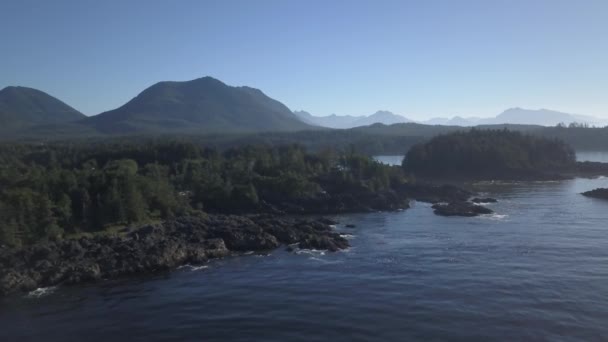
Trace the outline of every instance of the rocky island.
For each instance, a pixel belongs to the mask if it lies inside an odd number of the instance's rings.
[[[587,197],[602,199],[607,200],[608,200],[608,189],[606,188],[598,188],[590,191],[584,192],[581,194]]]
[[[433,205],[432,207],[437,215],[446,216],[460,216],[471,217],[486,214],[491,214],[494,212],[492,210],[478,204],[469,202],[463,202],[439,203]]]

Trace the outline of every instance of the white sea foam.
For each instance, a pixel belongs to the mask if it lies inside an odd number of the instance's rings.
[[[57,286],[50,286],[52,287],[48,287],[38,288],[28,293],[27,296],[29,298],[39,298],[48,295],[52,293],[56,290]]]
[[[355,238],[355,235],[351,234],[340,234],[340,237],[345,238],[350,240],[351,239]]]
[[[507,217],[508,219],[508,215],[504,214],[502,214],[492,213],[494,214],[482,215],[478,217],[489,219],[492,220],[501,221],[506,219]]]
[[[210,266],[205,265],[201,265],[197,266],[188,264],[184,265],[181,266],[177,268],[179,269],[186,269],[190,271],[196,271],[208,268]]]
[[[255,257],[267,257],[273,255],[270,253],[258,253],[253,256]]]
[[[328,260],[321,258],[313,257],[309,257],[309,260],[313,260],[324,264],[337,264],[345,262],[342,260]]]
[[[498,201],[494,202],[473,202],[473,205],[482,206],[489,206],[498,204]]]
[[[325,251],[321,250],[311,249],[298,249],[294,252],[299,255],[300,254],[319,255],[325,255]]]

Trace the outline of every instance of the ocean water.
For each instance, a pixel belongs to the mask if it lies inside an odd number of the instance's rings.
[[[289,253],[280,249],[265,255],[249,255],[213,261],[201,267],[184,267],[171,272],[78,286],[58,287],[0,299],[0,341],[141,341],[164,340],[205,341],[393,341],[416,340],[496,340],[509,341],[532,340],[572,341],[608,340],[608,202],[581,196],[580,192],[599,187],[608,187],[608,178],[546,182],[487,182],[470,185],[485,195],[497,198],[500,202],[489,205],[496,214],[472,218],[447,218],[434,215],[429,204],[416,203],[407,211],[348,215],[337,217],[341,222],[336,229],[349,235],[352,246],[349,250],[335,253],[308,251]],[[345,224],[354,224],[356,228],[346,228]]]
[[[606,162],[608,162],[608,152],[598,151],[581,151],[577,152],[577,160],[580,161]]]
[[[379,162],[384,164],[391,165],[401,165],[404,157],[403,155],[381,155],[379,156],[374,156],[374,159]]]
[[[578,151],[576,155],[577,161],[583,161],[604,162],[608,162],[608,152],[602,151]],[[404,157],[403,155],[379,155],[374,157],[374,159],[382,163],[389,165],[401,165]]]

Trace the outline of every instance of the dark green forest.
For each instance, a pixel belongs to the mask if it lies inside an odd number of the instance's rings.
[[[523,133],[506,130],[485,130],[473,129],[467,132],[458,132],[442,135],[432,138],[429,142],[412,147],[407,154],[403,164],[404,168],[413,174],[428,177],[463,178],[517,178],[531,176],[537,176],[543,173],[552,173],[573,168],[576,163],[576,158],[574,150],[561,140],[549,138],[542,138]]]
[[[257,212],[273,204],[321,196],[326,190],[335,193],[357,189],[376,191],[406,181],[400,168],[380,164],[367,157],[351,152],[346,153],[323,150],[313,154],[296,145],[277,147],[243,147],[221,150],[205,148],[196,143],[165,140],[161,142],[120,142],[33,144],[0,144],[0,243],[11,245],[29,244],[44,239],[55,239],[84,232],[100,232],[114,227],[170,218],[181,215],[208,212]]]
[[[427,141],[434,136],[456,132],[466,132],[472,129],[497,130],[506,129],[545,138],[562,140],[578,151],[608,151],[608,127],[599,128],[576,124],[565,126],[546,127],[531,125],[498,125],[480,126],[476,128],[455,126],[427,125],[411,123],[389,125],[377,124],[349,129],[330,129],[308,130],[292,132],[236,133],[214,134],[179,134],[184,140],[222,150],[243,146],[261,144],[275,146],[290,144],[298,144],[313,152],[329,148],[337,150],[349,150],[354,148],[357,152],[369,155],[391,154],[398,155],[405,154],[411,146]],[[83,126],[67,128],[70,124],[65,124],[66,133],[56,126],[40,126],[27,132],[27,134],[0,132],[0,141],[17,141],[30,143],[72,141],[78,140],[84,143],[100,143],[110,139],[129,142],[174,139],[175,135],[131,135],[108,137],[90,132]],[[73,134],[78,131],[80,135]]]
[[[549,127],[533,125],[517,125],[513,124],[491,125],[485,125],[473,127],[448,126],[436,125],[427,125],[412,123],[405,123],[403,124],[396,124],[388,126],[380,124],[350,129],[349,131],[364,133],[368,135],[377,137],[377,141],[386,141],[393,137],[417,137],[421,140],[428,140],[438,135],[447,134],[455,132],[467,132],[471,130],[501,130],[506,129],[538,137],[552,139],[558,139],[565,142],[577,151],[604,151],[608,150],[608,127],[589,127],[588,125],[573,123],[566,125],[558,125],[553,127]]]
[[[502,130],[466,129],[439,135],[433,138],[421,136],[378,135],[359,130],[309,131],[288,133],[200,136],[185,137],[178,140],[166,137],[130,137],[126,138],[74,140],[48,143],[0,143],[0,243],[15,245],[29,244],[44,239],[52,239],[88,232],[106,231],[122,226],[165,219],[180,215],[213,212],[247,213],[264,211],[286,203],[311,203],[330,191],[331,195],[358,192],[355,196],[377,192],[407,181],[409,175],[422,178],[518,178],[562,170],[575,164],[574,150],[552,134],[543,137],[536,130],[525,133]],[[409,150],[404,168],[390,167],[375,162],[368,156],[385,151],[400,154]],[[576,137],[605,129],[572,126],[552,128],[550,132]],[[373,125],[374,130],[382,129],[381,125]],[[587,139],[599,136],[593,133]]]

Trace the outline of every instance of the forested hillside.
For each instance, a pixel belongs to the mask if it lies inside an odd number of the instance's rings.
[[[43,239],[51,239],[82,232],[104,231],[116,225],[125,225],[203,212],[248,212],[285,210],[298,212],[307,201],[313,199],[337,210],[348,210],[343,205],[355,205],[358,199],[406,181],[399,167],[385,166],[361,155],[338,153],[328,150],[312,154],[297,146],[269,147],[243,147],[222,151],[203,148],[191,143],[166,141],[157,143],[101,143],[85,145],[75,143],[23,145],[13,144],[0,145],[0,243],[15,245],[27,244]],[[319,206],[318,211],[326,210]]]

